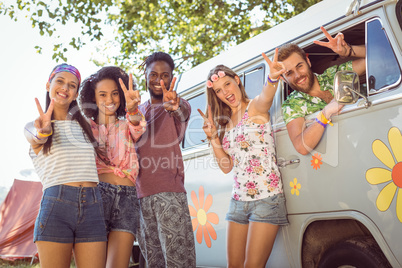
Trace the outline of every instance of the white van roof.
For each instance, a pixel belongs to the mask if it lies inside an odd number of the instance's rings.
[[[177,88],[177,92],[182,92],[188,89],[195,87],[201,83],[205,82],[209,70],[219,64],[223,64],[231,68],[235,68],[240,65],[254,58],[260,57],[261,53],[270,51],[281,45],[297,38],[301,35],[318,29],[322,26],[344,17],[351,4],[357,0],[325,0],[312,6],[302,13],[242,43],[237,45],[202,63],[188,71],[183,73],[179,78],[179,82]],[[384,0],[361,0],[360,8],[364,8],[364,6],[378,2],[382,2]]]

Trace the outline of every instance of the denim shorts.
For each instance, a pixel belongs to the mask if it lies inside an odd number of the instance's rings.
[[[63,243],[100,242],[107,241],[107,237],[103,214],[103,207],[100,193],[98,187],[76,187],[64,185],[55,185],[44,190],[41,202],[39,213],[36,220],[34,230],[34,242],[39,241],[45,241]]]
[[[249,224],[249,222],[258,222],[269,223],[275,225],[284,225],[288,224],[287,213],[285,203],[285,199],[283,194],[278,194],[273,196],[258,200],[252,201],[237,201],[232,198],[229,206],[229,210],[226,216],[226,220],[234,222],[241,224]]]
[[[103,202],[105,221],[107,233],[114,231],[128,232],[135,236],[138,228],[139,228],[139,203],[137,197],[136,186],[131,186],[115,185],[103,182],[98,183],[99,190],[100,190]]]

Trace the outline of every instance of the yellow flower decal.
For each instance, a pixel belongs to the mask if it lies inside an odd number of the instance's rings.
[[[297,194],[295,195],[299,196],[299,189],[301,189],[301,187],[300,183],[297,182],[297,178],[294,178],[293,183],[292,180],[289,184],[291,188],[291,193],[292,195]]]
[[[388,168],[372,168],[366,171],[366,178],[369,183],[375,185],[388,182],[386,186],[382,189],[377,198],[376,203],[377,208],[381,211],[385,211],[388,210],[395,195],[397,192],[396,203],[396,213],[400,222],[402,222],[402,195],[401,191],[402,185],[402,136],[400,130],[393,126],[388,133],[388,138],[391,150],[380,140],[375,140],[372,145],[373,154]]]
[[[316,153],[316,155],[315,153],[313,157],[312,155],[311,166],[313,166],[313,169],[317,170],[318,168],[319,170],[321,163],[322,165],[322,158],[320,154]]]
[[[219,218],[217,214],[212,212],[207,213],[213,203],[213,199],[211,194],[208,195],[204,204],[204,190],[203,186],[200,186],[199,191],[199,201],[194,191],[191,192],[191,197],[194,207],[189,205],[190,216],[195,217],[192,220],[193,231],[196,231],[196,239],[199,244],[203,243],[202,242],[203,235],[205,240],[206,245],[210,248],[211,246],[211,238],[216,241],[217,237],[216,232],[211,224],[211,223],[215,224],[215,225],[219,223]]]

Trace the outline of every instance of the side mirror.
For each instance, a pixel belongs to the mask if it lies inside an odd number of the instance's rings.
[[[360,93],[360,84],[358,75],[352,71],[339,71],[335,74],[334,83],[334,94],[336,101],[340,104],[346,105],[349,104],[353,104],[357,102],[359,98],[359,96],[365,99],[365,107],[367,108],[371,106],[371,102],[367,98],[367,97]]]

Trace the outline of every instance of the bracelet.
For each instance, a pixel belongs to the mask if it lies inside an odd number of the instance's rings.
[[[218,133],[213,134],[215,135],[211,135],[211,137],[208,137],[207,135],[207,140],[211,141],[212,140],[218,138]]]
[[[170,115],[173,113],[179,112],[181,109],[181,105],[179,105],[177,109],[173,111],[170,111],[165,109],[166,112]]]
[[[353,45],[351,45],[348,43],[347,42],[347,46],[349,46],[350,50],[348,56],[346,57],[350,57],[352,55],[352,51],[355,56],[356,54],[353,49],[352,46]]]
[[[322,122],[317,118],[315,118],[315,121],[321,125],[322,125],[325,129],[327,125]]]
[[[135,112],[131,113],[127,112],[126,115],[127,113],[126,117],[128,121],[129,120],[131,123],[131,116],[141,116],[141,120],[139,121],[145,121],[145,117],[139,109],[137,108]]]
[[[319,111],[321,112],[317,115],[317,119],[321,122],[326,125],[327,124],[331,125],[332,127],[333,125],[333,123],[325,117],[322,111]]]
[[[48,134],[44,134],[38,131],[37,130],[37,134],[43,138],[45,138],[51,136],[53,134],[53,130],[51,128],[51,132]],[[38,138],[40,139],[39,136]]]
[[[136,110],[133,111],[135,112],[130,112],[126,109],[128,108],[125,108],[126,113],[129,115],[135,115],[139,113],[139,110],[137,106]]]
[[[272,84],[275,84],[279,82],[279,78],[275,79],[271,79],[268,73],[267,80],[268,82]]]

